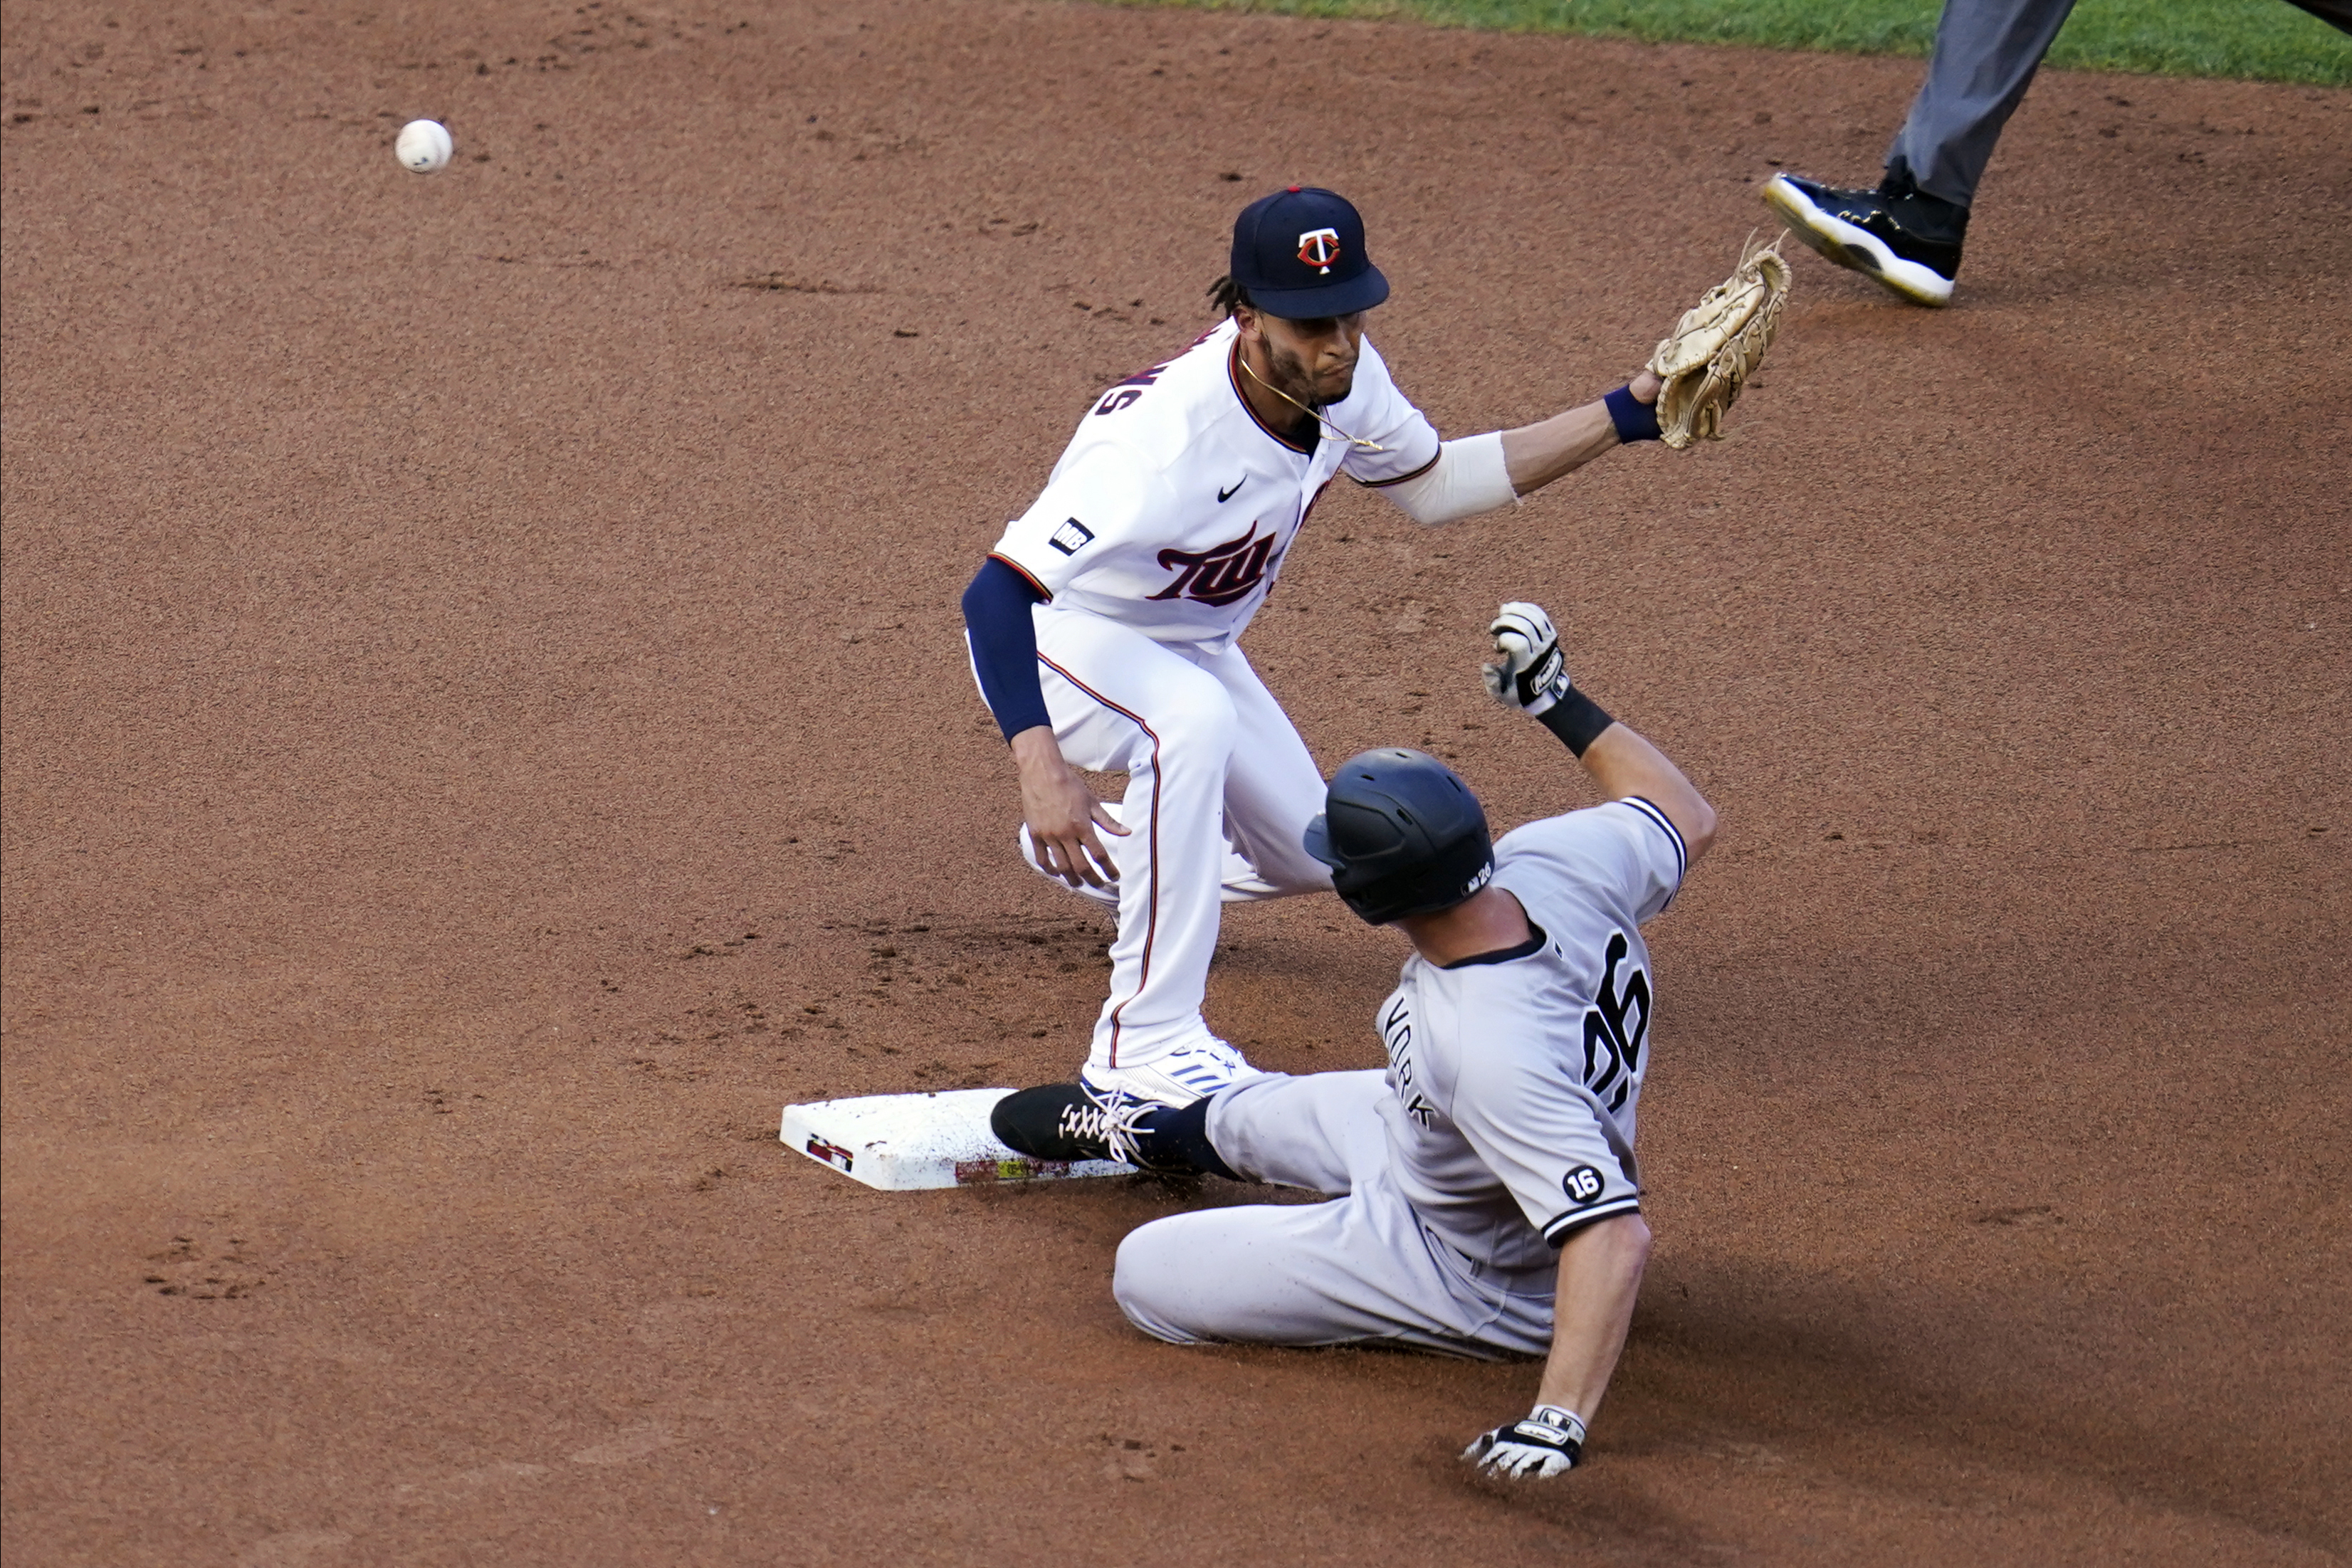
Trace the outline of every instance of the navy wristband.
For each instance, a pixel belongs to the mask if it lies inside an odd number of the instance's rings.
[[[1616,721],[1581,691],[1572,687],[1537,718],[1567,745],[1573,754],[1580,758],[1589,746]]]
[[[1643,403],[1633,395],[1628,385],[1607,393],[1603,401],[1620,442],[1625,444],[1660,439],[1661,432],[1654,405]]]

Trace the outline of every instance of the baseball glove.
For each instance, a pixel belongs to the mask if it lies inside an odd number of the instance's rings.
[[[1719,439],[1722,418],[1760,364],[1775,335],[1790,285],[1790,269],[1779,251],[1780,239],[1760,246],[1751,236],[1731,277],[1710,290],[1684,316],[1672,334],[1659,344],[1646,367],[1664,383],[1656,402],[1656,414],[1664,444],[1679,451],[1696,439]]]

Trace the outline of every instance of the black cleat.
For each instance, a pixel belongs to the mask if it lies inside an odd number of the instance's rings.
[[[1059,1083],[1018,1091],[997,1103],[991,1113],[991,1128],[999,1140],[1019,1154],[1045,1162],[1111,1161],[1152,1168],[1141,1149],[1151,1138],[1151,1129],[1142,1124],[1150,1113],[1165,1109],[1155,1103],[1116,1093],[1098,1093],[1079,1083]]]
[[[1838,188],[1785,173],[1774,176],[1764,188],[1764,197],[1803,243],[1837,265],[1864,273],[1912,303],[1938,308],[1949,303],[1961,256],[1969,210],[1919,191],[1899,161],[1875,191]]]

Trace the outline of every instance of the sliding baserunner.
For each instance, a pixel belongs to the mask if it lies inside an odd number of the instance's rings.
[[[1648,1061],[1655,995],[1641,925],[1664,909],[1715,835],[1715,812],[1672,761],[1571,685],[1548,618],[1535,604],[1513,603],[1491,628],[1502,660],[1486,676],[1498,699],[1538,717],[1574,751],[1609,803],[1526,824],[1490,846],[1485,812],[1461,780],[1434,758],[1402,748],[1365,752],[1340,767],[1304,842],[1363,920],[1399,926],[1414,949],[1377,1017],[1387,1070],[1256,1077],[1180,1109],[1143,1107],[1067,1083],[1017,1092],[995,1107],[993,1129],[1012,1147],[1044,1159],[1118,1158],[1165,1173],[1206,1173],[1339,1195],[1327,1204],[1220,1207],[1144,1225],[1120,1245],[1112,1289],[1129,1320],[1160,1339],[1307,1346],[1372,1342],[1484,1358],[1514,1354],[1546,1357],[1530,1413],[1475,1438],[1465,1458],[1515,1479],[1553,1475],[1575,1466],[1622,1346],[1649,1247],[1634,1152],[1636,1113]]]

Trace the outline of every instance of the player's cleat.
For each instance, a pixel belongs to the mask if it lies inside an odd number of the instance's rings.
[[[1242,1179],[1216,1150],[1207,1134],[1207,1102],[1177,1109],[1117,1093],[1103,1094],[1080,1083],[1064,1083],[1017,1092],[1000,1099],[991,1112],[991,1131],[1007,1146],[1035,1160],[1058,1163],[1113,1161],[1165,1176],[1215,1176],[1234,1180]]]
[[[1119,1095],[1098,1095],[1082,1083],[1048,1083],[1005,1095],[988,1114],[988,1127],[1013,1154],[1054,1161],[1114,1159],[1126,1166],[1149,1166],[1139,1145],[1150,1142],[1150,1129],[1139,1124],[1155,1105]]]
[[[1173,1107],[1185,1105],[1234,1085],[1265,1076],[1230,1045],[1212,1037],[1194,1044],[1181,1047],[1140,1065],[1102,1068],[1089,1064],[1081,1074],[1084,1085],[1096,1092]]]
[[[1008,1146],[1030,1158],[1050,1162],[1113,1161],[1151,1169],[1152,1162],[1147,1152],[1153,1131],[1146,1123],[1150,1113],[1165,1108],[1115,1093],[1099,1094],[1081,1083],[1060,1083],[1016,1092],[999,1102],[991,1113],[991,1131]]]
[[[1786,173],[1774,176],[1763,190],[1766,200],[1802,242],[1832,262],[1869,276],[1907,301],[1937,308],[1949,303],[1962,252],[1969,211],[1919,191],[1898,164],[1875,191],[1832,187]]]

